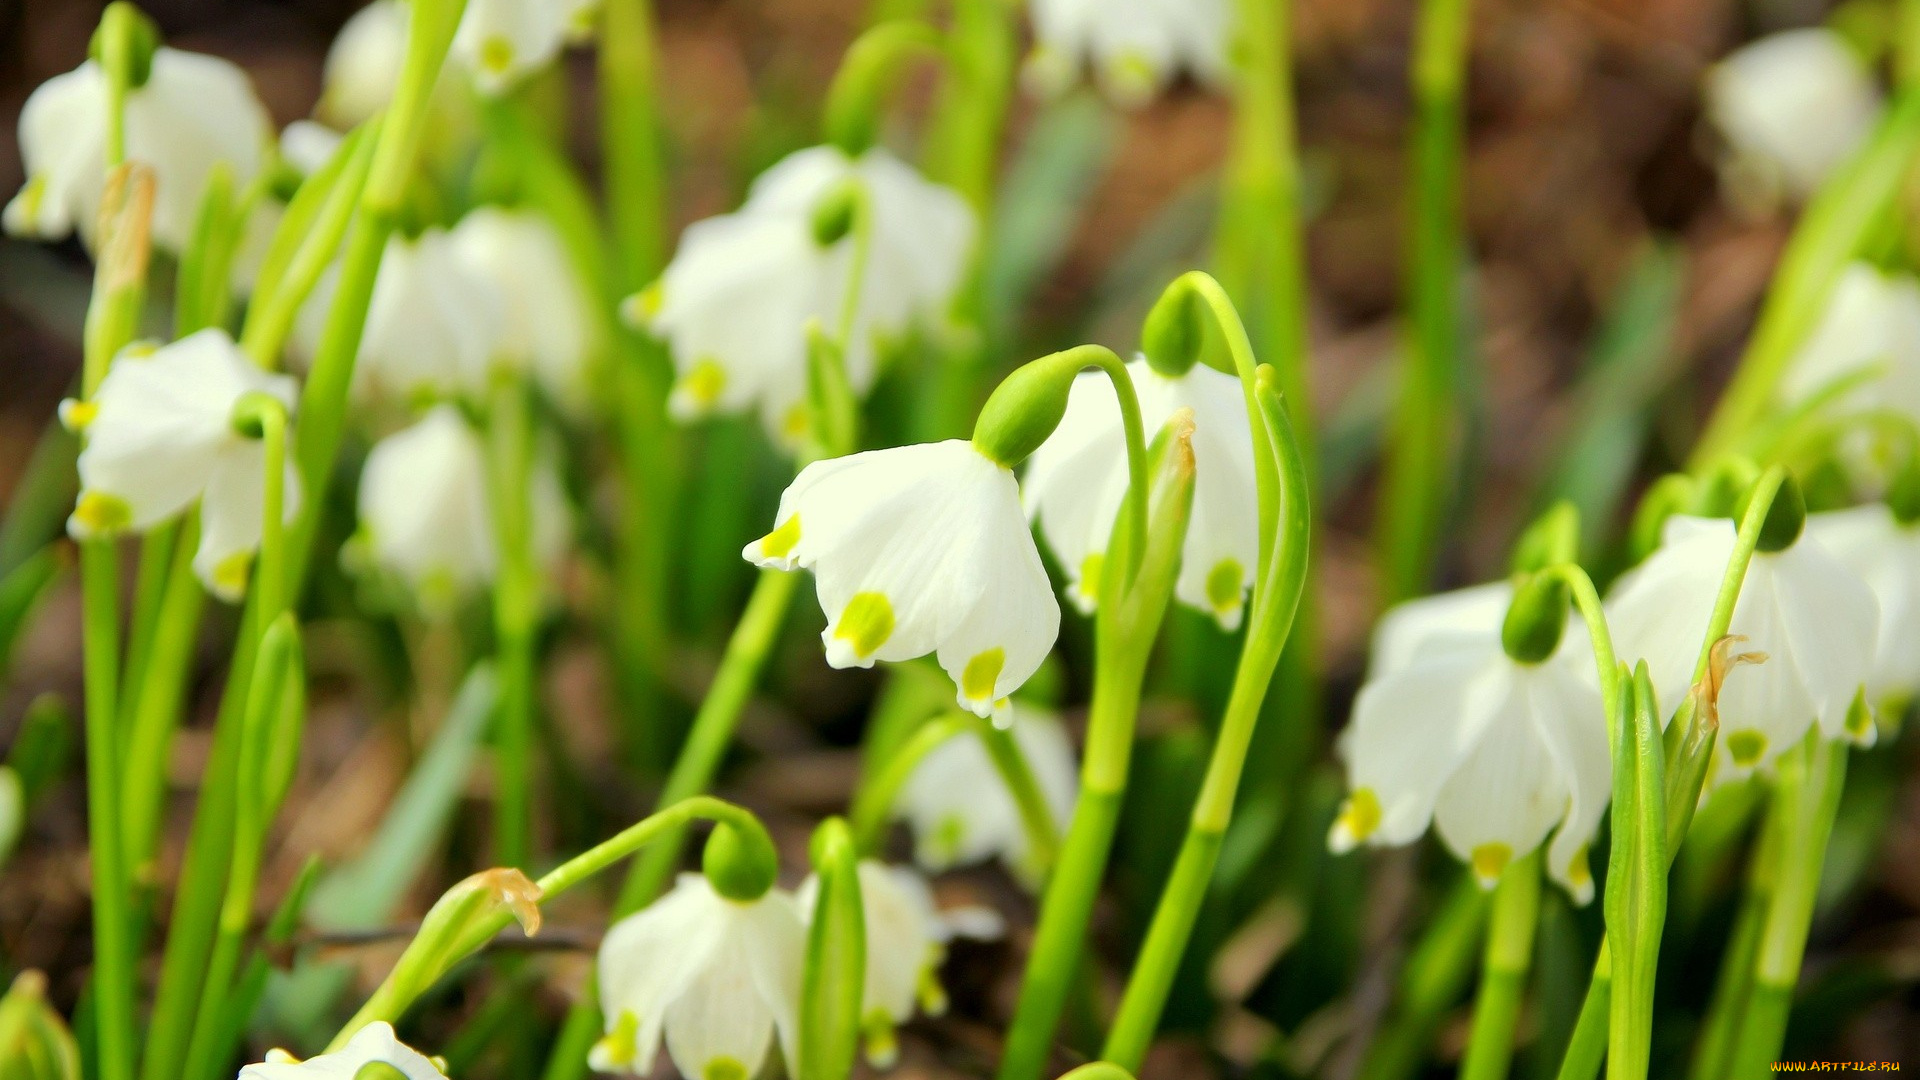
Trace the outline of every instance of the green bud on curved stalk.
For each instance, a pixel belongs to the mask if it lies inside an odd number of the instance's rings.
[[[123,101],[126,93],[143,87],[150,78],[154,55],[162,44],[162,37],[156,24],[136,6],[126,0],[117,0],[107,6],[89,43],[88,55],[102,70],[106,77],[110,95]]]
[[[1807,510],[1804,494],[1798,482],[1789,474],[1782,479],[1774,493],[1757,539],[1756,550],[1773,554],[1785,550],[1798,540],[1805,526]],[[1747,504],[1753,499],[1756,489],[1750,489],[1743,502],[1739,516],[1745,516]]]
[[[1686,512],[1701,517],[1722,517],[1737,516],[1760,472],[1759,468],[1749,457],[1731,456],[1720,459],[1700,474],[1698,483],[1694,491],[1694,501]]]
[[[1580,527],[1578,508],[1570,501],[1563,499],[1556,502],[1530,524],[1515,543],[1509,562],[1511,574],[1525,574],[1540,571],[1554,565],[1575,562],[1578,558]]]
[[[1165,289],[1144,320],[1141,333],[1141,349],[1148,363],[1157,373],[1170,378],[1182,377],[1203,357],[1205,334],[1199,298],[1191,283],[1183,276],[1177,279]]]
[[[721,822],[712,831],[703,852],[702,863],[703,872],[716,892],[729,899],[742,902],[758,900],[770,890],[777,879],[779,859],[765,828],[743,829]]]
[[[1522,664],[1539,664],[1552,656],[1562,640],[1570,594],[1566,582],[1556,575],[1535,574],[1527,576],[1518,586],[1503,623],[1501,639],[1504,650],[1511,659]]]
[[[824,123],[827,140],[852,157],[865,152],[875,141],[885,100],[910,62],[947,59],[946,39],[931,26],[918,20],[904,19],[881,23],[866,30],[848,49],[828,93]]]
[[[799,1021],[797,1080],[845,1080],[851,1074],[859,1051],[866,965],[866,930],[859,876],[859,854],[846,821],[836,817],[823,821],[812,837],[811,856],[819,887],[809,926],[803,971]]]

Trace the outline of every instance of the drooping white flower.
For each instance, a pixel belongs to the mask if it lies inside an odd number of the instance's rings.
[[[362,473],[358,502],[362,535],[373,561],[395,572],[431,606],[441,607],[466,590],[491,583],[499,565],[493,502],[483,443],[456,406],[441,403],[413,425],[381,440],[370,451]],[[568,513],[559,480],[549,461],[537,458],[528,489],[533,554],[538,564],[549,565],[563,553],[568,537]]]
[[[282,159],[303,175],[310,175],[324,166],[339,149],[345,137],[336,130],[318,122],[309,120],[296,120],[288,125],[281,133],[279,144]]]
[[[445,230],[429,229],[412,239],[397,235],[388,241],[373,291],[354,373],[356,393],[404,396],[423,393],[441,396],[484,393],[502,338],[505,322],[504,301],[491,280],[467,259]],[[301,311],[296,329],[298,350],[310,358],[317,351],[338,284],[337,266],[323,276]]]
[[[859,862],[858,873],[865,930],[865,970],[862,1011],[862,1028],[868,1062],[877,1069],[890,1068],[898,1058],[894,1029],[911,1018],[916,1007],[933,1017],[945,1013],[948,1000],[937,976],[949,943],[956,937],[995,937],[1003,929],[998,915],[985,908],[969,908],[944,911],[936,906],[932,891],[918,872],[869,859]],[[818,895],[818,877],[809,876],[795,894],[803,921],[811,922]]]
[[[1743,202],[1761,206],[1808,196],[1863,143],[1882,110],[1880,95],[1865,64],[1839,34],[1824,28],[1805,28],[1769,35],[1737,49],[1710,70],[1704,86],[1707,114],[1728,145],[1721,167],[1723,178]]]
[[[863,186],[870,214],[868,246],[845,362],[855,392],[864,392],[875,376],[878,345],[944,313],[963,277],[976,235],[973,212],[956,192],[928,181],[884,150],[874,148],[855,160],[834,147],[818,146],[789,155],[756,180],[741,211],[694,223],[683,235],[678,250],[657,284],[629,302],[627,317],[668,342],[678,376],[669,405],[679,419],[757,409],[774,437],[790,445],[805,431],[806,325],[816,318],[829,333],[838,332],[859,239],[852,232],[823,246],[815,236],[814,212],[849,180]]]
[[[581,37],[590,26],[597,0],[469,0],[452,45],[452,56],[471,73],[477,86],[488,94],[499,94],[531,73],[552,65],[566,44]]]
[[[1011,470],[993,461],[969,441],[954,440],[859,453],[809,464],[783,494],[773,531],[745,547],[743,557],[764,567],[813,569],[827,625],[822,638],[832,667],[870,667],[875,660],[906,661],[932,652],[957,685],[959,704],[984,717],[1034,673],[1057,639],[1060,611],[1020,506],[1019,488]]]
[[[1031,0],[1030,7],[1037,44],[1026,65],[1025,78],[1033,92],[1054,97],[1072,85],[1083,63],[1092,67],[1104,92],[1121,104],[1135,106],[1148,102],[1183,70],[1210,84],[1225,84],[1229,71],[1228,57],[1232,25],[1230,0]]]
[[[163,47],[154,52],[149,80],[128,94],[125,105],[125,157],[152,167],[156,180],[151,234],[157,245],[178,252],[190,240],[210,171],[221,162],[231,168],[237,187],[243,187],[259,173],[274,130],[244,70],[224,59]],[[55,240],[78,230],[90,243],[104,189],[108,88],[103,70],[91,59],[73,71],[47,81],[30,96],[20,115],[19,140],[27,177],[26,185],[4,209],[4,227],[10,235]]]
[[[1744,578],[1728,632],[1745,637],[1740,649],[1765,654],[1765,662],[1737,666],[1728,673],[1720,691],[1716,783],[1741,777],[1796,745],[1816,721],[1824,735],[1870,743],[1875,735],[1871,722],[1848,729],[1851,704],[1873,671],[1879,606],[1869,586],[1826,551],[1818,539],[1805,535],[1781,552],[1755,552]],[[1666,523],[1660,548],[1616,583],[1605,606],[1617,654],[1624,660],[1646,660],[1664,724],[1687,694],[1724,572],[1737,538],[1732,520],[1675,516]]]
[[[1866,682],[1870,702],[1876,705],[1920,694],[1920,581],[1920,529],[1899,522],[1885,504],[1875,503],[1846,510],[1809,515],[1807,522],[1808,536],[1870,587],[1879,607],[1874,658]]]
[[[599,985],[606,1035],[594,1046],[589,1063],[598,1071],[650,1074],[663,1038],[671,1059],[682,1075],[710,1080],[744,1080],[759,1075],[776,1037],[787,1061],[792,1063],[806,930],[790,896],[776,889],[751,902],[729,900],[715,891],[702,874],[684,874],[669,894],[609,929],[599,951]]]
[[[1159,375],[1142,359],[1128,364],[1147,432],[1157,431],[1180,407],[1193,410],[1196,471],[1192,510],[1174,595],[1184,603],[1213,616],[1228,632],[1238,628],[1258,560],[1257,502],[1251,429],[1238,379],[1199,364],[1178,379]],[[1127,464],[1120,407],[1104,373],[1088,372],[1074,378],[1063,421],[1030,460],[1024,483],[1026,505],[1069,578],[1067,595],[1082,612],[1091,612],[1097,599],[1100,565],[1127,488]]]
[[[444,1080],[443,1065],[421,1054],[399,1041],[392,1026],[384,1021],[376,1021],[360,1029],[340,1050],[301,1061],[282,1050],[270,1051],[265,1062],[250,1064],[240,1071],[238,1080],[352,1080],[363,1067],[376,1062],[391,1065],[409,1080]]]
[[[1836,281],[1819,322],[1796,353],[1781,380],[1781,398],[1790,403],[1802,402],[1863,369],[1874,369],[1866,381],[1841,397],[1849,405],[1869,404],[1893,408],[1920,420],[1920,281],[1907,274],[1884,274],[1868,263],[1849,264]]]
[[[398,0],[373,0],[346,21],[330,46],[323,68],[323,89],[315,112],[326,124],[342,131],[354,127],[383,110],[393,98],[405,59],[408,21],[408,8]]]
[[[1502,583],[1410,602],[1388,615],[1419,638],[1392,642],[1396,656],[1375,655],[1374,668],[1355,702],[1352,721],[1339,746],[1348,770],[1350,794],[1328,839],[1335,852],[1362,844],[1401,845],[1419,838],[1431,822],[1447,847],[1490,887],[1512,859],[1528,855],[1553,833],[1546,859],[1548,873],[1583,904],[1593,895],[1586,850],[1610,797],[1611,765],[1603,701],[1595,686],[1589,638],[1570,617],[1555,652],[1539,664],[1516,661],[1502,647],[1502,627],[1513,588]]]
[[[915,861],[932,873],[999,857],[1008,868],[1031,880],[1033,873],[1030,844],[1016,803],[978,736],[968,733],[945,741],[923,757],[902,787],[894,811],[908,822],[915,839]],[[1056,717],[1023,705],[1013,706],[1011,735],[1051,811],[1055,826],[1063,832],[1072,815],[1078,787],[1077,762],[1066,732]]]
[[[85,431],[86,443],[77,460],[82,490],[67,529],[80,540],[130,529],[144,531],[178,514],[198,500],[201,508],[200,542],[192,565],[209,590],[226,600],[237,599],[245,589],[251,558],[263,535],[265,450],[261,441],[243,437],[231,426],[235,402],[250,392],[266,393],[293,409],[296,383],[289,376],[266,373],[251,363],[222,329],[207,329],[148,353],[130,350],[116,359],[91,402],[69,406],[65,414],[72,425]],[[300,492],[289,452],[283,504],[289,522],[298,510]]]
[[[502,303],[503,326],[495,356],[509,363],[527,366],[554,400],[576,410],[584,405],[587,392],[585,373],[588,358],[601,344],[590,295],[555,228],[536,213],[484,207],[466,214],[452,232],[453,248],[467,267],[489,278]]]

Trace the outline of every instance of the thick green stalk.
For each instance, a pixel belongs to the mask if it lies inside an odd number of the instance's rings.
[[[1493,898],[1479,991],[1474,1008],[1471,1031],[1460,1074],[1462,1080],[1504,1080],[1509,1071],[1519,1015],[1531,961],[1538,916],[1541,885],[1541,851],[1536,852],[1506,868]]]
[[[500,690],[494,731],[495,811],[494,861],[501,866],[528,867],[533,856],[533,784],[536,695],[536,633],[539,608],[539,581],[532,548],[530,489],[533,445],[527,388],[518,377],[504,375],[497,379],[489,419],[490,467],[499,567],[492,598]]]
[[[1450,491],[1460,417],[1458,399],[1462,345],[1460,273],[1465,251],[1460,209],[1463,129],[1462,97],[1468,50],[1469,0],[1422,0],[1412,72],[1415,112],[1413,139],[1413,210],[1408,285],[1411,326],[1406,338],[1398,405],[1389,446],[1376,528],[1383,598],[1390,604],[1426,592],[1437,562],[1444,502]]]
[[[166,765],[173,736],[181,719],[185,684],[206,595],[191,564],[199,538],[198,514],[190,512],[180,527],[167,573],[142,676],[128,679],[128,718],[124,725],[127,752],[123,770],[122,813],[126,834],[126,856],[130,867],[141,875],[153,855],[166,781]]]

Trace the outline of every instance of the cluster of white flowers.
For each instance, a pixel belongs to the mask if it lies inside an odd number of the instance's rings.
[[[1124,105],[1144,105],[1183,70],[1212,85],[1225,84],[1229,73],[1229,46],[1232,33],[1232,0],[1033,0],[1030,7],[1036,45],[1025,66],[1025,80],[1036,94],[1055,97],[1073,84],[1083,63],[1092,67],[1103,91]]]
[[[675,255],[657,283],[625,305],[627,318],[667,341],[678,376],[668,406],[683,421],[715,413],[757,410],[775,440],[793,446],[807,431],[807,325],[816,320],[832,336],[850,315],[844,362],[852,388],[861,394],[874,382],[883,344],[944,315],[966,272],[977,234],[974,213],[955,191],[930,182],[882,148],[852,158],[832,146],[817,146],[791,154],[756,179],[741,210],[695,223],[686,230]],[[823,237],[819,218],[852,187],[860,193],[849,212],[867,218]],[[849,303],[848,289],[857,275],[857,293]]]

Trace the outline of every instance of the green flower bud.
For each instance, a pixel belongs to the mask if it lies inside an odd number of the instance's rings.
[[[1789,474],[1779,486],[1761,528],[1756,547],[1761,552],[1779,552],[1791,547],[1803,531],[1807,513],[1804,495],[1799,483]],[[1738,517],[1743,517],[1754,493],[1750,490],[1741,501]]]
[[[1579,534],[1579,516],[1577,508],[1568,500],[1560,500],[1529,525],[1516,542],[1511,559],[1510,571],[1517,574],[1531,574],[1555,565],[1575,561],[1578,556]]]
[[[1183,278],[1178,279],[1163,292],[1145,319],[1141,334],[1141,348],[1150,366],[1161,375],[1174,378],[1185,375],[1201,357],[1204,345],[1204,327],[1199,299]]]
[[[1559,577],[1534,574],[1523,579],[1517,587],[1502,628],[1502,645],[1509,657],[1522,664],[1537,664],[1549,658],[1559,646],[1565,626],[1570,599],[1568,587]]]
[[[1897,521],[1904,525],[1912,525],[1920,521],[1920,460],[1909,460],[1892,478],[1884,499]]]
[[[126,0],[117,0],[106,8],[89,45],[89,56],[113,78],[121,78],[128,90],[143,87],[151,76],[153,56],[161,44],[161,34],[151,19]]]
[[[1008,375],[993,392],[979,414],[971,441],[988,458],[1009,468],[1028,458],[1054,431],[1064,416],[1072,382],[1085,363],[1085,353],[1077,349],[1051,354],[1029,362]]]
[[[823,248],[836,244],[854,231],[860,214],[865,212],[866,190],[857,176],[849,176],[827,191],[814,206],[811,217],[812,234],[816,243]]]
[[[758,900],[774,886],[778,871],[778,858],[769,835],[757,822],[746,828],[727,822],[716,823],[703,852],[703,871],[714,890],[722,896],[740,902]]]
[[[277,413],[284,424],[287,406],[283,402],[269,394],[258,391],[249,391],[236,399],[230,417],[230,423],[234,431],[245,439],[263,439],[268,412]]]

